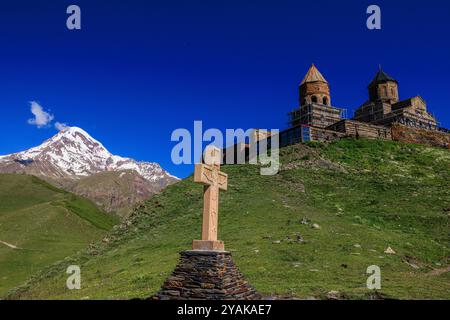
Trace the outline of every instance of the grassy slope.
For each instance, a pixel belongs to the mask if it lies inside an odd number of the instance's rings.
[[[223,167],[229,175],[229,191],[221,194],[219,233],[228,250],[232,251],[235,262],[254,286],[262,293],[301,297],[323,297],[329,290],[337,290],[348,298],[367,298],[371,293],[366,288],[366,268],[371,265],[380,265],[382,274],[382,295],[393,298],[450,298],[450,273],[433,270],[447,268],[449,264],[449,216],[447,211],[450,206],[450,151],[390,142],[344,140],[328,144],[313,144],[308,147],[300,145],[282,150],[283,171],[275,177],[260,177],[258,167],[248,165]],[[109,243],[99,243],[58,266],[51,267],[11,294],[13,298],[109,299],[147,297],[155,292],[177,263],[178,251],[190,248],[192,238],[199,238],[201,227],[202,188],[188,179],[167,188],[163,194],[154,197],[136,211],[127,225],[123,225],[111,233]],[[70,263],[81,264],[82,289],[76,292],[65,289],[65,268]],[[296,231],[300,233],[307,242],[302,244],[283,240],[289,237],[295,238]],[[321,226],[320,230],[299,222],[303,217]],[[389,245],[397,252],[394,256],[383,252]],[[341,165],[336,166],[321,160],[325,158]],[[281,244],[273,244],[277,240],[282,240]]]
[[[98,239],[110,229],[116,221],[108,215],[102,212],[89,201],[56,188],[35,177],[23,175],[5,174],[0,174],[0,240],[18,247],[20,249],[13,249],[0,243],[0,297],[10,289],[22,283],[33,274],[48,265],[66,257],[85,247],[90,242]]]

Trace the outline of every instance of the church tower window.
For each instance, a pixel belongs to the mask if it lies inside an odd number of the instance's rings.
[[[318,101],[317,97],[313,95],[311,98],[312,103],[317,103]]]

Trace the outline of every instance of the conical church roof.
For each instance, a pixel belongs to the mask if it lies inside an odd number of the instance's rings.
[[[328,83],[326,80],[323,76],[315,66],[316,65],[312,64],[307,73],[301,84],[302,85],[309,82],[323,82]]]
[[[369,86],[375,85],[380,83],[389,82],[387,81],[398,82],[394,78],[389,75],[382,70],[381,65],[379,69],[379,70],[375,77],[372,81]]]

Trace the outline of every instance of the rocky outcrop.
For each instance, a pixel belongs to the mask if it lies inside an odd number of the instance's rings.
[[[161,289],[152,299],[161,300],[254,300],[261,299],[261,297],[244,278],[232,260],[231,253],[223,251],[184,251],[180,253],[180,261],[171,276],[166,280]]]
[[[158,181],[164,183],[160,185],[156,182],[150,182],[134,170],[125,170],[127,171],[109,172],[98,173],[92,176],[82,178],[78,180],[72,181],[65,186],[66,189],[74,193],[85,197],[91,200],[108,212],[114,212],[120,216],[127,216],[130,212],[132,207],[137,203],[145,200],[158,193],[167,185],[176,181],[175,179],[163,180]]]

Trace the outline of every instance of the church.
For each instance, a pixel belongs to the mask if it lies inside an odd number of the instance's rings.
[[[375,76],[368,86],[368,100],[357,108],[352,118],[347,118],[347,109],[334,106],[329,83],[313,63],[298,87],[299,106],[289,113],[289,127],[285,130],[279,132],[279,144],[281,148],[299,143],[311,141],[320,141],[324,142],[347,138],[359,138],[389,140],[426,145],[450,149],[450,130],[439,127],[438,121],[427,109],[427,105],[424,99],[418,96],[400,100],[398,81],[389,75],[380,67]],[[259,142],[265,139],[269,148],[273,137],[271,131],[256,129],[253,133],[253,141]],[[245,158],[248,160],[250,141],[233,145],[235,155],[239,152],[245,152]],[[227,149],[224,149],[224,163],[237,163],[236,156],[227,160]]]
[[[389,75],[380,67],[374,78],[368,86],[368,100],[361,105],[355,112],[354,117],[348,120],[345,108],[333,106],[329,83],[313,63],[299,86],[299,106],[289,113],[289,128],[280,133],[280,147],[311,140],[322,141],[329,141],[345,137],[368,138],[390,140],[395,140],[449,147],[450,137],[447,130],[439,127],[437,120],[427,109],[427,105],[424,99],[418,96],[400,100],[398,81]]]
[[[384,125],[391,125],[394,123],[398,123],[410,126],[426,129],[433,130],[437,129],[437,122],[433,115],[428,112],[426,102],[419,96],[417,96],[400,101],[399,96],[398,82],[393,78],[384,72],[381,67],[373,80],[368,86],[369,94],[369,100],[356,110],[354,119],[360,121]]]
[[[369,99],[356,110],[353,120],[369,123],[376,125],[385,125],[389,126],[395,123],[399,123],[411,126],[432,130],[437,129],[437,121],[427,110],[427,106],[424,100],[419,96],[400,101],[399,96],[398,82],[386,73],[380,68],[378,72],[368,87]],[[330,86],[328,82],[313,63],[299,87],[299,108],[290,113],[290,122],[291,126],[302,125],[308,125],[321,128],[327,128],[334,125],[345,117],[345,109],[334,107],[331,102]]]

